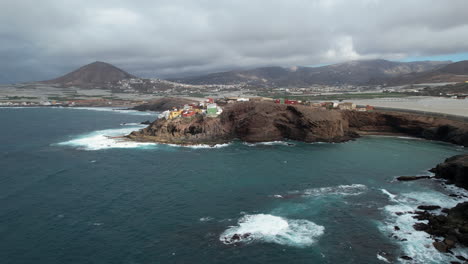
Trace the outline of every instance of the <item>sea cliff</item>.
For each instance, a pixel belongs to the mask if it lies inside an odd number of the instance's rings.
[[[156,120],[143,130],[133,132],[127,137],[133,140],[177,144],[212,144],[224,143],[237,139],[248,142],[259,142],[283,140],[287,139],[308,142],[344,142],[368,134],[401,134],[433,140],[443,141],[461,145],[468,146],[468,124],[460,121],[455,121],[442,118],[405,113],[391,112],[369,112],[326,110],[299,105],[285,105],[266,102],[243,102],[226,105],[222,114],[218,117],[210,117],[199,115],[189,118],[180,118],[171,120],[161,119]]]
[[[358,137],[356,133],[350,130],[348,122],[341,113],[335,110],[324,110],[303,106],[284,105],[265,102],[244,102],[227,105],[220,117],[209,117],[200,115],[190,118],[181,118],[170,120],[158,119],[145,129],[131,133],[128,137],[138,141],[150,141],[163,143],[184,144],[214,144],[227,142],[237,139],[248,142],[255,142],[274,141],[287,139],[308,142],[343,142]]]

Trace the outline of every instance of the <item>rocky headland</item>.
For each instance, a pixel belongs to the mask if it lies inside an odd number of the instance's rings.
[[[308,142],[342,142],[354,139],[361,135],[376,134],[398,134],[453,143],[459,145],[468,146],[468,124],[460,121],[456,121],[438,117],[396,112],[368,112],[327,110],[299,105],[285,105],[266,102],[243,102],[226,105],[222,114],[218,117],[210,117],[199,115],[189,118],[180,118],[171,120],[159,119],[150,124],[147,128],[131,133],[128,138],[138,141],[147,141],[176,144],[212,144],[224,143],[237,139],[248,142],[259,142],[283,140],[287,139]]]
[[[190,118],[181,118],[170,120],[158,119],[145,129],[131,133],[128,137],[134,140],[178,144],[214,144],[225,143],[237,139],[247,142],[256,142],[275,141],[287,139],[308,142],[341,142],[353,139],[359,136],[356,132],[352,131],[347,121],[340,112],[317,109],[305,106],[297,106],[277,104],[266,102],[244,102],[226,105],[222,114],[217,117],[209,117],[200,115]]]

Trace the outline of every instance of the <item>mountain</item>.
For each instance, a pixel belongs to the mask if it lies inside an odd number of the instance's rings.
[[[96,61],[90,64],[84,66],[74,71],[62,76],[51,80],[45,81],[42,83],[57,84],[68,86],[82,86],[87,87],[105,84],[118,81],[124,79],[134,78],[136,77],[108,63]]]
[[[438,70],[439,72],[444,73],[459,75],[468,75],[468,60],[463,60],[465,61],[461,61],[454,63],[452,63]]]
[[[394,85],[406,84],[425,83],[462,82],[468,81],[468,60],[452,63],[448,64],[443,67],[434,69],[430,71],[417,73],[412,73],[400,76],[396,78],[391,78],[387,80],[387,83]]]
[[[425,72],[441,68],[450,63],[450,61],[430,61],[408,62],[396,62],[378,59],[380,60],[367,60],[353,61],[319,67],[293,67],[289,68],[277,67],[266,67],[247,70],[230,71],[210,74],[201,76],[189,77],[176,80],[177,81],[192,84],[237,84],[244,83],[261,86],[309,86],[314,84],[335,85],[347,84],[354,85],[380,84],[389,79],[407,74]]]

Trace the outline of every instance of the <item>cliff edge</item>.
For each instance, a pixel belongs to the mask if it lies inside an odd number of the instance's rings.
[[[178,118],[170,120],[159,119],[150,124],[147,128],[133,132],[127,137],[133,140],[177,144],[215,144],[224,143],[237,139],[247,142],[256,142],[277,141],[287,139],[308,142],[344,142],[358,137],[364,134],[396,133],[433,140],[443,141],[461,145],[468,146],[468,124],[443,118],[404,113],[390,112],[368,112],[327,110],[300,105],[290,105],[276,104],[269,102],[240,102],[226,105],[222,114],[217,117],[210,117],[199,115],[187,118]]]
[[[147,128],[133,132],[126,137],[139,141],[150,141],[163,143],[184,144],[215,144],[228,142],[234,139],[238,139],[247,142],[257,142],[274,141],[288,139],[309,142],[343,142],[358,137],[356,133],[350,131],[348,123],[338,111],[332,111],[310,108],[312,107],[276,104],[268,102],[242,102],[228,105],[223,109],[223,113],[218,117],[209,117],[200,115],[190,118],[180,118],[171,120],[159,119],[154,122]]]

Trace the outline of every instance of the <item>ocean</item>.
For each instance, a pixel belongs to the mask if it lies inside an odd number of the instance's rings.
[[[144,127],[139,122],[156,119],[157,114],[121,110],[86,108],[0,108],[0,244],[0,263],[8,264],[33,263],[61,264],[68,263],[365,263],[446,263],[454,259],[436,251],[428,234],[416,231],[412,227],[415,221],[410,214],[395,214],[414,210],[421,204],[435,204],[448,208],[467,199],[450,197],[449,193],[465,193],[460,189],[432,179],[407,182],[394,181],[397,176],[429,175],[428,170],[448,157],[468,152],[464,148],[449,144],[402,137],[369,136],[345,143],[304,143],[291,141],[250,144],[235,142],[211,148],[207,146],[182,147],[158,144],[129,142],[109,137],[123,135]],[[468,258],[468,249],[458,248],[453,251]],[[415,262],[405,262],[398,257],[407,255]]]

